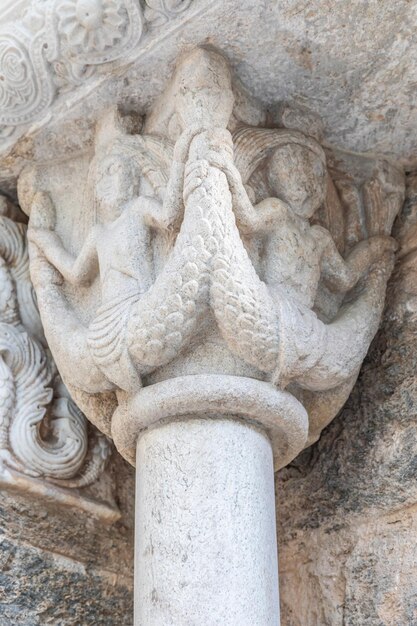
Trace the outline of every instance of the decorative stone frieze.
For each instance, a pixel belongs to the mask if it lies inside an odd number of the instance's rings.
[[[25,216],[4,197],[0,198],[0,275],[1,293],[0,316],[0,379],[1,383],[0,436],[0,485],[6,488],[21,491],[87,510],[106,519],[117,519],[117,511],[113,504],[94,503],[94,498],[72,495],[70,489],[86,487],[96,482],[102,474],[111,451],[110,444],[105,436],[89,428],[86,419],[70,397],[58,373],[45,339],[37,307],[36,298],[29,276],[29,261],[27,248]]]
[[[227,61],[212,49],[196,48],[180,60],[171,81],[144,120],[113,107],[97,122],[94,149],[62,161],[31,164],[20,173],[18,188],[20,205],[30,217],[28,232],[31,274],[49,347],[70,394],[94,425],[113,439],[119,452],[133,465],[137,459],[138,510],[137,624],[162,624],[171,616],[183,624],[192,598],[201,623],[254,624],[262,615],[262,624],[277,624],[278,614],[273,506],[273,469],[285,466],[305,447],[315,441],[344,404],[354,384],[365,355],[379,325],[396,245],[389,233],[404,198],[404,175],[389,162],[346,153],[321,145],[321,121],[301,108],[282,107],[276,115],[276,127],[254,123],[251,102],[233,81]],[[227,518],[233,542],[227,548],[229,567],[212,541],[204,551],[196,548],[209,530]],[[239,502],[240,491],[254,494],[262,476],[266,477],[258,507],[246,508],[244,501],[230,509],[223,494],[230,488],[230,502]],[[217,468],[236,464],[239,457],[246,457],[245,471],[235,473],[230,487]],[[160,473],[171,504],[164,501],[154,480]],[[244,516],[263,529],[255,540]],[[245,568],[237,555],[247,552],[253,567]],[[180,572],[184,587],[174,588],[173,574]],[[218,599],[217,586],[234,592]],[[206,508],[203,485],[211,495]],[[264,594],[259,584],[269,581]],[[247,585],[236,583],[242,575]]]
[[[2,20],[0,31],[0,139],[6,140],[18,131],[18,127],[34,122],[45,115],[58,93],[64,93],[73,87],[81,85],[99,70],[100,66],[106,66],[122,58],[126,60],[130,52],[137,46],[146,30],[162,26],[165,22],[178,16],[190,6],[191,0],[170,1],[162,0],[151,0],[145,3],[145,16],[139,0],[32,0],[21,7],[0,7],[7,14],[7,8],[14,19]]]

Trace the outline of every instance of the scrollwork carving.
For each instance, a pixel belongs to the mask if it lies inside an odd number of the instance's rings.
[[[71,85],[77,85],[93,75],[99,65],[113,62],[128,54],[141,39],[144,29],[144,17],[139,0],[47,0],[43,2],[32,0],[21,20],[3,25],[0,35],[0,134],[5,138],[13,134],[13,128],[32,121],[45,113],[60,89],[67,89]],[[149,20],[156,25],[162,20],[154,20],[155,14],[164,21],[174,18],[187,9],[191,2],[164,2],[154,2],[149,8]]]
[[[64,487],[80,487],[93,483],[100,476],[110,452],[109,444],[102,434],[94,435],[89,449],[87,423],[84,416],[71,399],[58,374],[45,342],[33,288],[29,276],[29,264],[26,241],[26,225],[7,216],[11,214],[16,215],[9,203],[3,202],[0,221],[0,458],[3,472],[9,468],[27,476],[38,477]]]
[[[145,15],[146,19],[153,24],[161,24],[175,17],[186,10],[191,4],[193,0],[146,0]]]
[[[49,74],[42,44],[41,37],[37,36],[32,39],[28,31],[17,27],[10,27],[7,31],[3,30],[0,35],[0,125],[11,126],[26,123],[44,111],[52,101],[54,94],[54,88]]]
[[[387,163],[377,163],[369,176],[363,166],[361,183],[347,172],[332,175],[327,156],[318,140],[295,128],[266,129],[240,125],[231,133],[228,127],[235,102],[227,62],[216,52],[197,49],[181,62],[166,93],[145,122],[143,134],[130,134],[114,109],[97,128],[95,153],[87,173],[82,213],[93,217],[92,225],[76,255],[69,249],[58,194],[50,190],[44,176],[28,172],[20,178],[20,201],[30,217],[31,270],[48,339],[60,372],[91,420],[105,432],[111,432],[119,451],[132,463],[137,432],[159,419],[192,412],[208,414],[225,411],[262,422],[272,436],[278,467],[288,462],[319,433],[345,402],[379,322],[396,245],[389,233],[403,199],[403,176]],[[68,288],[82,285],[94,296],[95,306],[82,318],[78,293]],[[298,115],[283,115],[283,123],[302,125]],[[241,391],[244,379],[251,394]]]

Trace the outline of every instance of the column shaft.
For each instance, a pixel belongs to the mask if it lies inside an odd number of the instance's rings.
[[[171,422],[147,431],[140,437],[137,445],[135,626],[266,626],[279,624],[279,610],[273,460],[270,442],[263,432],[240,421],[229,419],[191,419]]]

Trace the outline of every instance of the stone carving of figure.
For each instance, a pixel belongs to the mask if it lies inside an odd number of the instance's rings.
[[[138,146],[133,145],[132,155],[132,139],[125,141],[123,137],[118,137],[101,157],[97,158],[92,165],[94,205],[97,223],[91,228],[77,257],[67,251],[61,239],[53,229],[34,225],[29,229],[28,238],[36,246],[46,260],[72,285],[90,285],[98,275],[100,280],[101,302],[87,332],[80,330],[79,337],[84,343],[80,350],[89,353],[96,366],[114,386],[124,391],[138,390],[141,386],[140,373],[131,360],[128,349],[127,333],[131,309],[151,287],[155,279],[152,257],[151,229],[169,232],[175,229],[181,210],[183,179],[183,170],[177,166],[185,160],[189,145],[196,131],[188,129],[178,140],[174,154],[174,164],[163,202],[156,198],[139,194],[142,159],[136,159]],[[55,212],[47,193],[38,192],[37,200],[42,206],[39,210],[43,215]]]
[[[55,230],[53,201],[40,185],[31,183],[32,195],[23,189],[20,196],[31,216],[30,230],[32,272],[48,340],[62,374],[94,422],[107,434],[116,407],[131,406],[127,413],[133,416],[141,410],[128,404],[142,393],[141,386],[149,384],[147,377],[169,365],[160,377],[193,376],[206,369],[221,376],[227,358],[227,374],[269,381],[274,394],[290,385],[312,392],[327,392],[353,381],[379,323],[387,279],[392,266],[395,243],[388,235],[391,226],[374,231],[352,245],[343,257],[328,228],[311,222],[325,201],[329,176],[324,153],[318,142],[297,130],[238,127],[232,135],[228,128],[234,101],[230,71],[224,58],[212,51],[196,50],[182,60],[167,91],[148,118],[143,135],[111,131],[102,123],[96,135],[96,152],[88,174],[93,200],[84,210],[96,212],[96,221],[77,256],[71,255]],[[100,299],[88,324],[83,324],[68,301],[61,281],[88,286],[99,276]],[[315,313],[315,305],[321,284],[345,301],[336,315],[324,321]],[[124,439],[116,427],[117,446],[132,461],[132,437]],[[128,419],[118,410],[119,421]],[[192,356],[197,345],[198,360]]]
[[[74,285],[90,284],[96,276],[100,277],[101,303],[94,320],[90,325],[85,350],[90,350],[96,364],[104,370],[109,379],[120,387],[128,389],[140,386],[139,377],[126,352],[122,335],[131,303],[150,287],[152,279],[149,230],[146,224],[146,211],[154,209],[155,200],[138,196],[138,171],[131,159],[120,154],[108,154],[97,164],[94,191],[98,223],[92,227],[77,258],[67,252],[61,239],[54,231],[42,228],[30,228],[29,240],[36,244],[50,263],[58,270],[65,280]]]
[[[319,225],[310,225],[310,220],[323,203],[326,190],[326,170],[323,152],[318,147],[313,151],[309,146],[296,143],[285,143],[273,151],[268,160],[267,176],[273,196],[265,199],[253,206],[238,170],[231,160],[214,157],[210,162],[226,174],[232,194],[233,207],[240,230],[246,236],[262,233],[265,239],[265,247],[262,276],[274,296],[278,298],[283,289],[289,297],[310,308],[314,305],[320,280],[324,280],[333,290],[348,292],[369,269],[371,265],[396,248],[396,243],[391,237],[384,235],[371,237],[355,246],[346,260],[341,256],[328,230]],[[269,131],[273,143],[275,134]],[[253,133],[262,132],[254,129]]]

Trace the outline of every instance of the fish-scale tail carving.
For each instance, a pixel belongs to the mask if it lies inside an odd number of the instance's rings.
[[[162,272],[148,292],[132,307],[132,312],[128,323],[129,349],[130,356],[135,363],[139,363],[139,368],[142,373],[148,372],[159,366],[166,364],[176,357],[187,344],[196,331],[200,319],[207,309],[211,253],[206,244],[206,238],[201,236],[195,226],[202,223],[203,213],[201,207],[198,205],[193,207],[192,216],[186,214],[181,230],[177,238],[175,246]]]

